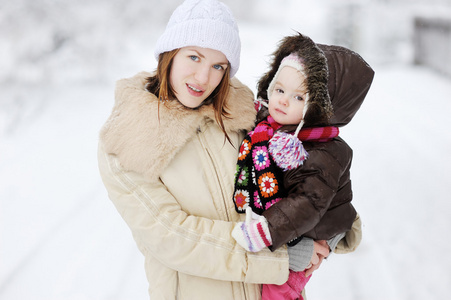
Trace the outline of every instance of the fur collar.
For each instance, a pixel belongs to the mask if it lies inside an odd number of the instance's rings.
[[[198,127],[204,123],[206,119],[215,120],[214,111],[212,105],[205,105],[195,110],[184,107],[177,101],[168,101],[159,105],[157,97],[144,89],[146,80],[151,74],[146,72],[142,72],[131,78],[119,80],[116,85],[115,96],[115,104],[111,115],[101,130],[100,138],[107,153],[115,154],[124,168],[128,170],[132,170],[142,174],[149,180],[158,180],[160,174],[178,152],[195,134]],[[223,118],[227,132],[248,131],[254,126],[255,112],[253,101],[254,97],[250,90],[236,79],[232,79],[231,89],[228,104],[228,111],[232,119]]]

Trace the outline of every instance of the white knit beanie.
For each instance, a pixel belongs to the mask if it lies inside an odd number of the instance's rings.
[[[154,53],[157,60],[161,53],[188,46],[194,46],[213,49],[222,52],[227,58],[231,66],[230,77],[234,76],[238,70],[240,62],[240,54],[241,46],[238,28],[235,20],[229,8],[223,3],[216,0],[185,0],[181,5],[176,8],[172,15],[162,36],[158,39]]]

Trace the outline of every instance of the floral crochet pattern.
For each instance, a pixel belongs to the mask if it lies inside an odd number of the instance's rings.
[[[252,178],[252,183],[255,187],[257,184],[256,177],[255,168],[252,166],[251,174]]]
[[[255,147],[252,154],[255,168],[259,171],[261,170],[269,167],[270,163],[268,150],[266,146],[261,146],[259,147]]]
[[[237,208],[239,212],[245,212],[245,211],[249,204],[249,192],[245,190],[238,190],[235,192],[234,199],[235,203]]]
[[[262,195],[268,198],[272,196],[276,193],[278,192],[278,182],[275,176],[272,172],[267,172],[260,176],[258,180],[258,184]]]
[[[245,139],[244,139],[240,147],[239,155],[238,160],[244,160],[247,155],[250,151],[250,144],[249,140]]]
[[[269,209],[270,207],[282,199],[280,198],[276,198],[270,201],[265,204],[265,210]]]
[[[247,167],[243,167],[241,170],[238,165],[237,167],[236,174],[236,183],[241,186],[245,186],[248,184],[249,174],[248,169]]]
[[[253,130],[248,133],[240,146],[238,155],[237,168],[235,175],[235,182],[234,199],[236,211],[242,214],[249,205],[256,214],[262,214],[264,210],[286,195],[286,191],[279,185],[280,179],[278,178],[283,178],[282,170],[276,165],[269,151],[268,144],[276,129],[280,127],[273,119],[260,122]]]
[[[259,196],[258,191],[254,191],[254,194],[253,199],[254,203],[253,203],[256,208],[262,209],[263,207],[261,200]]]

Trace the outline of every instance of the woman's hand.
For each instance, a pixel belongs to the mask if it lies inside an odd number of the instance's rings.
[[[322,262],[324,258],[328,257],[329,253],[330,255],[330,250],[328,245],[326,241],[324,240],[320,240],[318,241],[314,241],[314,249],[310,264],[306,269],[306,274],[305,274],[307,277],[311,275],[314,271],[318,269]]]

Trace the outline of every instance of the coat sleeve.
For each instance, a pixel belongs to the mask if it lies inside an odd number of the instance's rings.
[[[360,244],[360,243],[362,239],[362,223],[359,214],[357,214],[352,226],[351,230],[348,231],[343,239],[340,240],[334,250],[335,253],[340,254],[346,254],[355,251]]]
[[[336,158],[326,151],[319,150],[315,150],[310,153],[310,157],[305,161],[304,165],[296,169],[285,172],[284,179],[284,186],[288,192],[287,197],[278,202],[263,213],[268,221],[271,236],[273,244],[271,249],[275,249],[292,240],[311,231],[320,221],[328,209],[332,200],[337,192],[341,175],[345,167],[338,165]],[[308,236],[316,240],[317,236]],[[320,239],[328,239],[329,237]]]
[[[236,281],[251,283],[265,283],[282,284],[288,279],[288,255],[285,247],[276,252],[271,252],[267,249],[257,253],[248,253],[236,243],[231,234],[234,223],[189,215],[183,211],[175,198],[171,195],[160,181],[151,183],[138,173],[122,169],[115,155],[105,153],[100,143],[98,155],[99,167],[103,182],[106,187],[108,194],[118,211],[129,227],[140,251],[146,256],[150,255],[154,257],[167,267],[182,273],[219,280]]]

